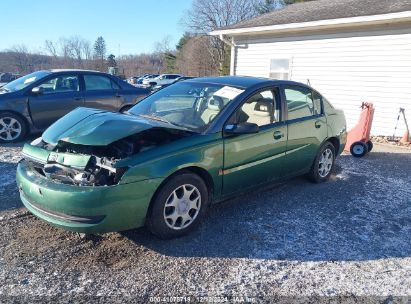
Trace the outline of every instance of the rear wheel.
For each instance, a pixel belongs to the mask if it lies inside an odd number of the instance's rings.
[[[334,146],[330,142],[326,142],[320,149],[317,155],[313,165],[310,172],[308,176],[313,182],[318,183],[326,181],[330,176],[333,169],[335,158],[335,150]]]
[[[157,236],[163,239],[168,239],[181,236],[193,230],[199,223],[205,213],[209,203],[208,191],[205,183],[200,177],[195,174],[189,173],[183,173],[173,177],[169,180],[160,188],[153,201],[151,211],[148,218],[147,224],[150,231]]]
[[[21,140],[25,137],[27,129],[24,119],[17,115],[12,113],[5,112],[0,114],[0,142],[5,143],[9,143],[16,142]]]
[[[359,142],[355,142],[351,145],[350,150],[351,154],[355,157],[362,157],[366,154],[368,153],[369,149],[368,150],[368,146],[366,143],[358,141]]]

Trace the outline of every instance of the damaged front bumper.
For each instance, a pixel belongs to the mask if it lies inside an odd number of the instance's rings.
[[[132,183],[119,183],[115,185],[98,187],[88,186],[80,186],[61,183],[51,180],[37,172],[23,160],[18,165],[16,179],[22,201],[29,211],[38,217],[54,225],[68,230],[86,233],[100,233],[126,230],[143,226],[145,222],[147,211],[153,194],[163,179],[149,179]]]

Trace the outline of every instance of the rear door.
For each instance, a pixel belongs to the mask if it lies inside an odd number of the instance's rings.
[[[322,143],[327,137],[327,126],[326,119],[323,113],[321,96],[307,87],[295,85],[287,85],[282,87],[282,92],[286,107],[287,119],[288,136],[286,157],[285,168],[284,168],[286,176],[301,174],[307,172],[311,167],[319,149]]]
[[[78,74],[74,73],[69,73],[65,74],[60,74],[57,76],[51,76],[37,86],[41,88],[41,94],[34,95],[30,94],[29,97],[29,106],[32,118],[35,126],[40,129],[43,129],[47,127],[55,121],[69,112],[80,106],[84,106],[84,100],[83,93],[80,89],[80,79]]]
[[[121,99],[122,97],[120,93],[121,88],[109,77],[104,75],[92,74],[85,74],[83,75],[85,91],[84,95],[85,99],[85,106],[87,107],[100,109],[112,111],[119,111],[121,104]]]
[[[283,164],[286,150],[287,126],[281,119],[281,105],[278,88],[271,88],[258,92],[244,102],[229,120],[228,124],[234,124],[244,122],[255,123],[260,127],[259,132],[255,134],[246,134],[234,136],[226,136],[224,139],[224,167],[222,172],[223,176],[223,193],[226,195],[263,183],[281,178],[283,174]]]

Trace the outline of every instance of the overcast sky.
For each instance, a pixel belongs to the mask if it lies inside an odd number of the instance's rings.
[[[185,30],[180,22],[186,12],[190,7],[193,0],[119,0],[115,1],[103,0],[68,0],[64,1],[48,0],[10,0],[2,1],[0,11],[0,27],[1,31],[0,50],[6,49],[18,44],[24,44],[32,51],[41,51],[44,47],[44,40],[56,40],[62,36],[68,37],[78,35],[93,42],[99,35],[103,36],[106,41],[108,52],[116,55],[121,54],[148,52],[152,51],[156,41],[160,41],[169,34],[173,45],[177,42]]]

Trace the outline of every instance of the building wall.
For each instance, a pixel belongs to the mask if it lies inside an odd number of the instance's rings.
[[[367,29],[350,30],[349,32],[338,32],[318,33],[301,36],[295,35],[273,36],[236,37],[235,42],[238,46],[235,51],[236,58],[233,62],[234,68],[233,74],[265,77],[269,76],[270,58],[290,58],[290,79],[305,83],[309,80],[310,84],[326,97],[335,106],[344,110],[347,118],[348,129],[354,126],[359,118],[361,101],[373,102],[376,109],[371,134],[376,135],[393,135],[395,124],[400,106],[405,108],[409,125],[411,125],[411,24],[403,24],[402,26]],[[405,124],[401,120],[396,136],[402,136],[405,129]]]

